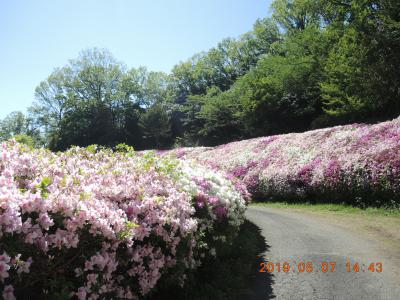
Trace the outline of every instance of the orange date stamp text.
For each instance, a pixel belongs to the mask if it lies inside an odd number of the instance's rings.
[[[345,265],[341,268],[337,268],[337,263],[333,261],[329,261],[315,262],[311,261],[289,262],[285,261],[281,262],[261,262],[259,272],[263,273],[267,272],[268,273],[280,272],[287,273],[291,272],[304,273],[320,272],[323,273],[332,273],[337,271],[337,270],[341,271],[358,273],[359,272],[375,272],[380,273],[383,271],[383,267],[382,262],[373,262],[365,264],[357,262],[352,262],[347,259]]]

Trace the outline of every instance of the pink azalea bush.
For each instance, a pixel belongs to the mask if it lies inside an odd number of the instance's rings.
[[[219,247],[230,242],[242,221],[246,203],[244,196],[247,192],[237,183],[238,188],[222,174],[203,167],[191,161],[184,161],[158,156],[151,152],[138,155],[127,147],[117,152],[92,146],[87,148],[74,147],[63,153],[55,153],[42,149],[32,149],[12,141],[0,145],[0,288],[4,299],[14,299],[20,297],[42,298],[46,297],[88,299],[137,299],[150,292],[162,278],[167,277],[183,280],[188,269],[198,266],[204,257],[218,254]]]
[[[258,138],[231,143],[213,148],[204,148],[196,149],[184,148],[171,151],[179,157],[195,159],[214,168],[226,171],[233,177],[240,179],[247,187],[254,197],[261,197],[265,199],[318,199],[318,201],[331,201],[346,202],[359,205],[383,205],[392,206],[399,205],[400,185],[400,118],[394,120],[373,125],[357,124],[315,130],[302,133],[295,133]]]

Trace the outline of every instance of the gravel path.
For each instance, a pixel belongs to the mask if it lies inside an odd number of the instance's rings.
[[[258,274],[264,277],[264,285],[269,285],[270,295],[257,293],[250,299],[267,299],[271,298],[280,299],[400,299],[400,278],[396,272],[400,267],[399,259],[385,252],[380,242],[330,223],[329,219],[325,220],[289,210],[254,206],[250,206],[246,212],[247,219],[258,226],[268,245],[264,258],[265,262],[274,263],[274,270],[271,274],[267,272]],[[302,268],[302,263],[312,262],[313,270],[309,272],[299,272]],[[367,269],[371,263],[375,263],[375,269],[380,267],[376,262],[382,262],[382,272],[372,272]],[[290,268],[288,272],[283,271],[283,262],[288,262]],[[322,271],[323,263],[328,263],[326,273]],[[355,272],[353,267],[356,262],[359,266],[359,272]],[[346,264],[349,260],[352,265],[349,273]],[[279,273],[277,262],[282,266]],[[335,263],[334,272],[330,263]]]

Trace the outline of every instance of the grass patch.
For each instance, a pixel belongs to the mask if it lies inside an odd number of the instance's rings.
[[[260,255],[267,250],[267,246],[257,226],[246,220],[241,227],[238,235],[232,244],[226,249],[224,249],[223,254],[204,262],[202,266],[195,270],[189,275],[184,288],[177,285],[173,287],[169,286],[168,290],[160,289],[148,299],[163,299],[167,300],[172,299],[176,300],[181,299],[206,300],[211,299],[220,300],[230,299],[234,300],[245,299],[260,291],[255,291],[254,285],[258,271],[258,266]],[[263,277],[264,289],[267,285],[269,278]],[[262,291],[266,295],[267,291]]]
[[[275,208],[282,208],[304,210],[318,212],[331,212],[339,214],[353,214],[375,216],[381,216],[400,217],[400,209],[390,208],[376,208],[372,207],[364,208],[360,208],[349,205],[343,204],[323,204],[301,203],[275,202],[253,202],[253,205],[263,206]]]

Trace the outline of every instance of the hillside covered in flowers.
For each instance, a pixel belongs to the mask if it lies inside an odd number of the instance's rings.
[[[356,124],[304,132],[250,139],[214,147],[181,148],[169,151],[134,152],[130,146],[120,145],[113,150],[93,145],[86,148],[72,147],[68,151],[55,153],[44,149],[36,149],[11,141],[0,144],[0,287],[4,299],[13,299],[31,295],[34,299],[44,297],[90,299],[104,298],[139,299],[151,293],[160,281],[184,283],[187,273],[218,254],[220,250],[230,246],[244,220],[246,205],[251,197],[266,200],[318,201],[347,203],[353,205],[394,207],[399,205],[400,139],[400,118],[374,125]]]
[[[114,151],[93,146],[86,148],[74,147],[65,152],[54,153],[43,149],[34,149],[12,141],[0,144],[0,289],[4,299],[25,298],[28,294],[31,299],[42,299],[46,297],[57,299],[75,298],[82,299],[135,299],[149,293],[161,278],[169,277],[173,282],[184,281],[187,271],[200,265],[203,259],[218,255],[219,248],[229,244],[243,221],[246,202],[246,192],[239,182],[233,183],[222,174],[205,168],[196,163],[161,157],[152,154],[138,155],[128,146],[120,146]]]
[[[171,152],[178,157],[195,159],[200,162],[205,163],[214,169],[223,170],[233,178],[241,179],[253,196],[265,200],[288,200],[297,201],[302,200],[324,202],[336,202],[362,206],[374,205],[379,206],[399,206],[400,199],[400,117],[394,120],[373,125],[357,124],[321,129],[305,132],[271,136],[258,138],[231,143],[212,148],[205,147],[176,149]]]

